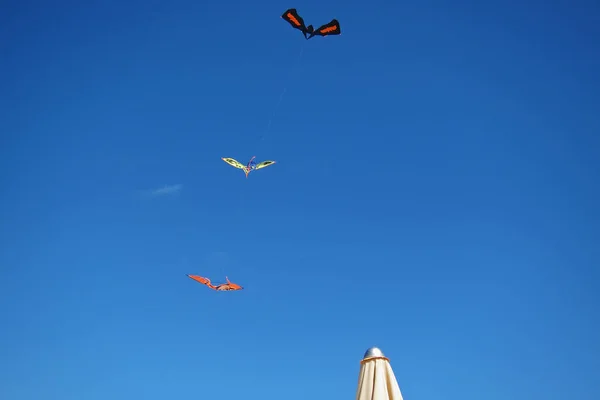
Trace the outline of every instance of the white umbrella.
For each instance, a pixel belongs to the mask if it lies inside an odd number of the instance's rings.
[[[403,400],[400,390],[388,358],[385,357],[380,349],[373,347],[368,349],[361,361],[358,386],[356,396],[356,400]]]

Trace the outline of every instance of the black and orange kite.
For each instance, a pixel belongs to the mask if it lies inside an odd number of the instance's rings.
[[[292,25],[292,27],[301,31],[307,40],[315,36],[322,36],[339,35],[341,32],[339,23],[336,19],[332,19],[332,21],[322,26],[315,30],[312,25],[306,26],[303,19],[299,15],[296,9],[292,8],[286,11],[282,14],[282,18]]]
[[[205,285],[214,290],[219,291],[234,291],[241,290],[244,288],[237,284],[230,282],[226,276],[227,283],[215,285],[211,283],[210,279],[196,275],[186,275],[190,278],[200,283]]]

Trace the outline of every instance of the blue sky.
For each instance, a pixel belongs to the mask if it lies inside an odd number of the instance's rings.
[[[599,342],[600,142],[600,64],[598,10],[591,2],[451,1],[394,2],[390,1],[216,2],[164,1],[15,2],[0,17],[0,108],[2,204],[0,210],[0,398],[8,400],[199,399],[216,397],[254,399],[349,399],[355,395],[360,359],[368,346],[379,346],[390,358],[405,399],[599,399]],[[288,7],[296,7],[307,23],[317,25],[338,18],[343,35],[306,41],[279,17]],[[225,275],[246,288],[243,292],[215,293],[184,276],[197,273],[222,282]],[[278,163],[245,177],[219,159],[231,156],[245,163],[252,155]],[[169,185],[181,185],[178,191],[153,197],[149,192]]]

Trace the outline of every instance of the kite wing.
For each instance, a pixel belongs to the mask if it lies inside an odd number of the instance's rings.
[[[236,160],[232,158],[225,158],[225,157],[221,159],[233,167],[240,169],[244,169],[245,167],[245,166]]]
[[[287,10],[283,13],[281,17],[286,21],[294,28],[300,30],[306,37],[307,29],[305,25],[304,21],[298,14],[296,9],[292,8]]]
[[[274,161],[264,161],[256,165],[255,169],[257,170],[271,165],[277,163]]]
[[[211,283],[210,279],[196,275],[186,275],[190,278],[198,282],[207,286],[212,289],[215,289],[215,286]]]
[[[339,23],[337,20],[338,19],[334,19],[330,22],[320,27],[313,32],[311,33],[311,37],[316,35],[321,36],[340,35],[341,31]]]

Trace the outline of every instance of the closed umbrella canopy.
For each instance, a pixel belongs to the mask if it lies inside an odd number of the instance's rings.
[[[361,364],[356,400],[403,400],[402,395],[389,361],[377,347],[371,347],[365,354]]]

